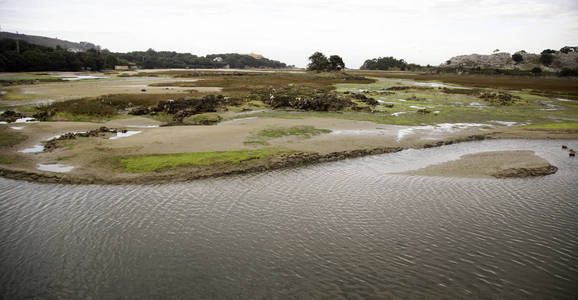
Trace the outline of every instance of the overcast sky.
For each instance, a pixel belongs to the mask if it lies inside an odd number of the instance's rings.
[[[215,53],[256,53],[300,67],[307,65],[307,57],[315,51],[321,51],[328,55],[337,54],[343,57],[347,67],[357,68],[367,59],[382,56],[392,56],[416,63],[437,65],[455,55],[476,53],[487,54],[496,49],[512,52],[522,49],[531,52],[539,52],[546,48],[558,49],[566,45],[578,45],[578,0],[543,0],[511,1],[483,0],[351,0],[347,1],[305,0],[288,1],[272,0],[71,0],[0,0],[0,24],[2,31],[48,36],[73,41],[88,41],[113,51],[122,52],[152,48],[156,50],[169,50],[203,55]]]

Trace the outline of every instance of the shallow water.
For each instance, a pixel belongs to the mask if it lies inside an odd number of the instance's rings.
[[[292,169],[175,184],[140,186],[101,186],[36,184],[0,179],[0,295],[7,299],[38,298],[225,299],[270,298],[319,299],[403,298],[410,299],[576,299],[578,283],[578,160],[569,158],[567,152],[560,149],[562,144],[578,149],[578,141],[544,141],[496,140],[465,143],[423,150],[411,150]],[[556,174],[540,178],[500,180],[409,176],[391,174],[457,158],[476,151],[513,150],[532,150],[560,168]]]
[[[143,131],[130,131],[130,130],[123,133],[124,132],[117,132],[116,135],[110,138],[111,140],[123,138],[138,134],[142,132]]]
[[[69,166],[61,164],[38,164],[36,169],[43,171],[61,173],[66,173],[72,171],[74,168],[74,166]]]

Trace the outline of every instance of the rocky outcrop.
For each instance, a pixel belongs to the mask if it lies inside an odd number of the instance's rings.
[[[6,111],[1,114],[0,115],[0,121],[6,122],[9,123],[15,122],[17,120],[24,117],[23,115],[17,112],[8,110],[10,111]]]
[[[46,142],[44,146],[44,152],[50,152],[60,147],[60,141],[71,140],[81,137],[93,137],[106,136],[107,134],[120,132],[125,133],[128,131],[123,129],[123,130],[119,129],[104,127],[103,127],[85,132],[70,132],[62,135],[58,137],[52,139]]]
[[[462,55],[453,57],[440,65],[440,69],[461,69],[466,70],[483,69],[520,70],[524,70],[528,71],[535,67],[539,67],[545,71],[550,71],[552,72],[559,71],[563,68],[568,68],[573,69],[578,68],[578,52],[571,52],[565,53],[557,51],[551,54],[553,58],[552,63],[546,66],[540,63],[540,54],[527,53],[524,51],[520,51],[513,54],[519,54],[522,59],[520,62],[513,61],[512,54],[505,52],[496,53],[488,55],[473,54],[469,55]]]
[[[544,176],[556,173],[558,169],[557,167],[551,165],[547,166],[532,168],[511,168],[502,170],[493,174],[494,177],[499,178],[524,178],[531,177]]]

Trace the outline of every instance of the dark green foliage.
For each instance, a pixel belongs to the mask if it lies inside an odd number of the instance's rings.
[[[37,71],[75,71],[88,70],[99,71],[105,68],[112,69],[117,65],[135,64],[143,68],[222,68],[226,67],[237,68],[286,68],[287,64],[264,58],[255,58],[248,55],[234,54],[217,54],[200,57],[187,53],[181,53],[166,51],[157,52],[152,49],[145,51],[138,51],[126,53],[113,53],[107,50],[90,49],[84,52],[71,52],[59,47],[53,48],[30,44],[24,41],[20,41],[20,52],[16,52],[16,41],[12,39],[1,39],[0,44],[0,72]]]
[[[12,39],[2,39],[0,42],[0,71],[8,72],[29,71],[70,71],[91,70],[101,70],[104,66],[104,58],[100,51],[93,49],[83,52],[73,53],[59,47],[53,48],[30,44],[24,41],[19,42],[20,51],[17,52],[16,41]]]
[[[547,66],[551,65],[554,59],[554,57],[551,53],[547,52],[546,51],[545,53],[546,49],[541,55],[539,60],[541,64]]]
[[[538,67],[534,67],[531,71],[531,73],[538,74],[542,72],[541,68]]]
[[[341,70],[345,68],[345,65],[341,57],[337,55],[331,55],[329,58],[329,70],[336,71],[337,71]]]
[[[387,70],[392,69],[407,70],[405,69],[415,70],[421,68],[421,66],[414,64],[408,64],[405,60],[401,59],[397,59],[391,56],[389,57],[382,57],[371,59],[366,60],[360,69],[373,70]],[[445,63],[449,64],[452,62],[448,61]]]
[[[523,57],[520,53],[516,53],[512,55],[512,59],[517,63],[519,63],[523,61]]]
[[[571,69],[569,68],[563,68],[558,74],[559,76],[564,77],[568,77],[572,76],[574,77],[578,76],[578,68]]]
[[[542,51],[541,54],[554,54],[557,52],[554,50],[550,49],[546,49]]]
[[[308,64],[307,69],[313,71],[323,71],[328,70],[329,65],[329,61],[328,59],[323,53],[319,52],[316,52],[310,56],[309,59],[310,63]]]
[[[560,52],[567,54],[571,52],[578,52],[578,47],[574,46],[576,47],[565,46],[560,49]]]
[[[310,56],[309,59],[310,62],[307,67],[307,70],[320,72],[325,71],[339,71],[344,69],[345,65],[341,57],[337,55],[331,55],[328,59],[324,54],[320,52],[316,52]]]
[[[242,69],[247,68],[287,68],[286,64],[281,62],[264,58],[258,59],[248,55],[243,55],[234,53],[224,54],[214,54],[201,57],[188,53],[179,53],[171,51],[157,51],[150,49],[146,51],[136,51],[125,53],[113,53],[118,58],[136,64],[140,67],[149,69],[160,68],[224,68],[226,67]]]

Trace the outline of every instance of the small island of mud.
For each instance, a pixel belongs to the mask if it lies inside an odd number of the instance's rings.
[[[550,175],[556,173],[558,168],[550,164],[544,159],[536,155],[533,151],[520,150],[516,151],[498,151],[486,152],[464,155],[459,159],[429,166],[421,169],[404,172],[399,174],[429,176],[459,177],[478,178],[521,178]]]

